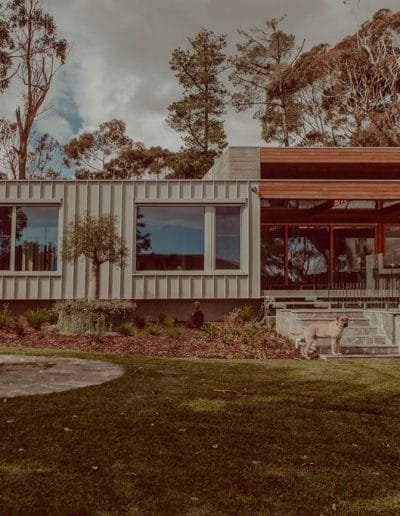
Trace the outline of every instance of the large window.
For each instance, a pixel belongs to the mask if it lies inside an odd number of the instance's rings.
[[[385,226],[385,257],[384,262],[385,266],[392,267],[396,267],[400,266],[400,226]]]
[[[216,258],[215,269],[240,269],[240,207],[216,207],[215,211],[216,217]]]
[[[11,241],[12,214],[12,207],[0,207],[0,270],[10,270]]]
[[[334,281],[341,283],[358,283],[366,280],[366,256],[374,254],[374,249],[375,231],[374,227],[334,227]]]
[[[58,207],[34,206],[6,207],[0,207],[0,270],[19,271],[56,271],[58,254]]]
[[[158,206],[156,207],[138,207],[137,212],[136,241],[136,270],[204,270],[204,208],[193,206]]]
[[[56,207],[18,207],[16,210],[16,235],[15,258],[15,270],[20,271],[53,271],[57,270],[58,241],[58,213],[59,209]]]
[[[328,280],[329,250],[329,228],[325,227],[289,227],[288,232],[288,276],[290,284],[322,286],[327,284]]]
[[[285,281],[285,230],[284,226],[261,226],[261,288],[266,289],[284,285]]]

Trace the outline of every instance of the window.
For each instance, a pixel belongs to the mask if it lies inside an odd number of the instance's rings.
[[[240,207],[215,207],[216,221],[216,254],[215,269],[240,269]]]
[[[16,207],[16,223],[15,270],[20,271],[53,271],[57,270],[58,241],[58,207]]]
[[[57,271],[58,252],[58,219],[59,207],[36,206],[12,207],[0,206],[0,270],[14,271]]]
[[[385,266],[391,267],[400,266],[400,226],[385,226],[385,251],[384,262]]]
[[[136,270],[204,270],[204,207],[190,206],[162,206],[152,207],[138,207],[137,212],[136,239]]]
[[[10,270],[11,246],[11,237],[12,215],[12,207],[0,207],[0,270]]]
[[[298,227],[289,227],[288,232],[288,269],[289,283],[296,285],[310,285],[319,286],[326,285],[328,281],[329,247],[329,228],[325,227],[317,227],[302,226]]]
[[[358,283],[366,280],[367,256],[374,254],[375,231],[374,227],[334,227],[334,278],[337,283]]]
[[[261,226],[261,288],[263,289],[272,288],[278,286],[284,285],[285,281],[285,226]]]

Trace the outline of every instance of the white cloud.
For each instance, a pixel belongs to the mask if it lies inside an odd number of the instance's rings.
[[[116,0],[112,3],[108,0],[44,0],[43,2],[54,17],[60,31],[73,45],[70,57],[55,81],[50,101],[54,108],[40,123],[40,128],[53,132],[55,136],[65,141],[80,130],[94,130],[101,122],[114,118],[121,118],[126,122],[129,136],[148,145],[159,145],[178,150],[182,143],[180,136],[166,125],[167,107],[171,102],[180,98],[181,94],[176,80],[169,68],[169,61],[174,48],[186,46],[188,36],[192,37],[204,26],[219,34],[226,33],[230,42],[228,51],[233,51],[237,36],[236,29],[261,25],[266,19],[287,14],[285,29],[296,34],[299,41],[306,38],[306,48],[323,41],[333,43],[354,31],[355,19],[340,0],[248,0],[244,2],[225,0]],[[261,144],[259,123],[253,119],[251,112],[237,114],[228,108],[225,127],[230,145],[257,145]],[[0,116],[12,117],[15,109],[16,92],[10,92],[1,97]],[[364,20],[383,7],[380,0],[360,0],[360,20]],[[398,10],[398,0],[387,0],[384,6]]]

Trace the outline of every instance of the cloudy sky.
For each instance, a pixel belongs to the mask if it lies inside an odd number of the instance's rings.
[[[42,0],[43,4],[54,17],[61,34],[72,43],[72,51],[66,64],[59,73],[54,84],[49,101],[51,107],[40,122],[40,130],[49,132],[63,142],[82,131],[95,129],[101,122],[115,118],[122,118],[127,123],[127,132],[134,140],[144,142],[147,146],[160,145],[177,151],[181,144],[180,138],[165,122],[168,105],[181,96],[177,81],[168,66],[173,49],[187,46],[187,37],[194,37],[203,27],[219,34],[227,34],[229,42],[228,53],[232,53],[238,40],[236,28],[260,27],[266,19],[287,15],[283,29],[296,35],[299,41],[306,40],[306,49],[323,41],[333,44],[354,31],[356,20],[349,8],[343,5],[343,0],[68,0]],[[253,120],[251,112],[236,114],[228,108],[225,127],[230,145],[260,145],[259,124]],[[367,20],[377,10],[384,7],[399,10],[399,0],[360,0],[359,21]],[[17,93],[11,90],[1,97],[0,116],[13,117]]]

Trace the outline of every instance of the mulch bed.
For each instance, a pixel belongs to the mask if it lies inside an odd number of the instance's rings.
[[[209,336],[199,329],[188,329],[184,336],[172,337],[164,335],[148,335],[139,338],[116,335],[103,335],[99,337],[87,336],[64,336],[45,328],[39,331],[27,327],[23,335],[17,335],[6,329],[0,329],[0,345],[19,348],[41,348],[87,352],[99,352],[130,355],[183,358],[250,359],[300,359],[299,353],[289,341],[266,328],[264,341],[253,346],[236,343],[232,344],[225,344],[220,339]]]

